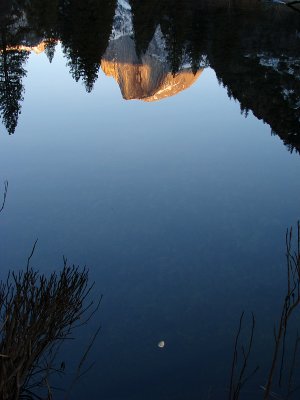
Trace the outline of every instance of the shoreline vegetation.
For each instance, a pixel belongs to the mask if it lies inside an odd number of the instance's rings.
[[[37,243],[37,239],[27,260],[26,268],[18,272],[9,272],[6,280],[0,281],[0,400],[45,399],[49,400],[53,398],[52,389],[50,378],[54,375],[63,374],[65,370],[65,362],[57,364],[57,357],[63,343],[72,336],[75,330],[87,324],[99,309],[102,298],[95,302],[91,295],[95,283],[89,284],[89,271],[85,268],[80,268],[73,265],[69,266],[66,258],[63,259],[63,265],[62,269],[47,276],[41,273],[30,265]],[[80,360],[74,377],[66,394],[66,398],[82,375],[89,369],[82,371],[89,353],[100,331],[99,327],[92,337]],[[8,182],[5,180],[3,200],[0,210],[0,214],[5,206],[8,190]]]
[[[0,399],[5,400],[15,400],[23,398],[52,398],[52,389],[50,381],[50,377],[54,374],[64,373],[65,364],[57,365],[56,357],[64,341],[70,338],[76,328],[85,325],[98,309],[100,305],[88,300],[93,285],[89,285],[88,270],[68,265],[65,259],[61,272],[53,272],[49,277],[36,271],[28,265],[24,271],[9,273],[7,280],[0,283]],[[81,375],[79,370],[76,379]],[[41,391],[45,397],[40,397]]]
[[[298,220],[297,227],[297,237],[294,244],[293,231],[292,226],[286,233],[286,257],[287,263],[286,288],[278,321],[274,323],[273,338],[273,352],[270,356],[270,366],[266,378],[266,383],[259,388],[264,392],[262,398],[265,400],[273,399],[284,400],[294,399],[295,393],[298,398],[300,389],[299,382],[299,371],[297,370],[299,362],[300,338],[298,330],[292,333],[294,337],[294,342],[290,343],[291,333],[289,332],[291,319],[295,316],[295,312],[298,311],[300,302],[300,223]],[[249,366],[249,362],[253,348],[256,323],[254,314],[252,312],[250,332],[248,338],[241,340],[240,336],[243,328],[245,311],[241,315],[235,339],[230,379],[229,394],[229,400],[237,400],[241,398],[242,392],[245,385],[249,382],[259,369],[259,364],[251,369]]]

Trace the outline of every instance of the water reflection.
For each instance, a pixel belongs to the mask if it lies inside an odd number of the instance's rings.
[[[271,355],[271,365],[267,372],[267,377],[265,385],[259,385],[264,392],[263,398],[266,399],[274,398],[279,399],[290,399],[300,397],[296,393],[299,389],[297,377],[297,364],[300,340],[298,331],[290,334],[291,327],[296,325],[292,322],[295,312],[298,308],[300,303],[300,294],[299,290],[300,282],[300,224],[298,220],[297,231],[296,249],[291,250],[294,246],[293,239],[293,229],[291,228],[286,234],[287,277],[287,287],[278,321],[274,326],[273,334],[274,338],[274,349]],[[252,379],[259,369],[258,364],[253,370],[249,370],[249,362],[253,344],[256,324],[254,314],[252,314],[252,321],[250,329],[249,338],[241,340],[240,336],[243,328],[244,311],[241,315],[235,341],[231,374],[229,394],[229,400],[237,400],[241,398],[241,393],[244,389],[245,384]],[[245,342],[240,345],[240,341]],[[242,356],[238,353],[242,352]]]
[[[57,272],[53,272],[48,276],[31,267],[31,260],[35,250],[35,242],[25,269],[19,272],[10,272],[7,278],[0,281],[0,391],[1,399],[52,399],[54,391],[59,389],[52,384],[57,377],[64,377],[63,386],[64,399],[68,398],[77,385],[82,383],[81,378],[94,368],[94,363],[87,368],[83,367],[101,328],[94,332],[73,373],[69,372],[69,364],[59,358],[63,355],[61,346],[78,327],[86,325],[98,309],[102,298],[97,302],[90,300],[93,284],[89,283],[88,270],[68,265],[65,258],[63,268]],[[222,389],[222,396],[212,397],[212,393],[216,392],[216,388],[209,388],[209,398],[226,398],[236,400],[249,398],[280,399],[298,399],[299,381],[298,366],[300,339],[298,331],[295,336],[295,315],[300,303],[300,225],[298,221],[296,239],[294,241],[292,228],[286,232],[286,254],[287,268],[286,287],[278,320],[274,326],[274,349],[270,355],[271,361],[270,368],[263,370],[265,381],[260,381],[259,388],[253,379],[260,366],[253,367],[254,336],[257,336],[255,317],[252,313],[252,321],[243,333],[245,326],[244,311],[241,315],[234,342],[232,363],[228,389]],[[5,205],[8,185],[5,181],[3,200],[0,215]],[[166,340],[160,340],[157,345],[161,352],[167,346]],[[100,381],[91,382],[98,397]],[[261,355],[256,355],[255,364],[263,361]],[[221,376],[215,376],[212,370],[216,387]],[[98,359],[97,367],[105,370],[108,366],[100,364]],[[225,377],[230,369],[229,364],[223,372]],[[267,335],[272,339],[272,330]],[[244,396],[248,392],[252,397]],[[246,384],[251,391],[245,389]],[[62,398],[56,394],[55,398]]]
[[[2,19],[1,28],[1,48],[2,48],[0,60],[0,109],[3,122],[7,130],[10,134],[14,133],[18,122],[18,117],[21,112],[21,103],[23,99],[24,88],[22,82],[23,79],[26,75],[26,70],[23,68],[29,56],[29,51],[26,47],[21,50],[18,48],[20,36],[16,35],[13,29],[18,20],[19,19],[12,17]]]
[[[0,395],[2,400],[21,399],[52,399],[52,393],[54,389],[52,385],[53,375],[64,375],[66,366],[65,361],[59,361],[62,345],[67,339],[71,339],[74,331],[88,322],[98,309],[100,302],[96,305],[91,301],[87,300],[93,285],[89,284],[87,270],[68,266],[66,259],[62,269],[47,276],[30,267],[29,262],[33,252],[31,252],[26,269],[19,272],[11,271],[6,280],[0,281]],[[69,394],[83,373],[83,366],[100,329],[98,328],[87,348],[83,350],[83,355],[75,371],[68,393]]]
[[[1,25],[0,104],[2,118],[8,132],[13,133],[16,128],[23,98],[24,89],[22,81],[26,74],[25,65],[31,49],[36,52],[45,51],[50,63],[55,55],[55,46],[60,40],[71,76],[77,81],[82,80],[88,92],[92,91],[101,66],[106,75],[113,76],[119,85],[124,99],[159,100],[176,94],[192,85],[199,77],[203,68],[210,66],[215,70],[220,83],[226,87],[229,96],[239,101],[241,110],[246,115],[251,110],[257,118],[269,124],[273,133],[278,134],[291,151],[300,149],[300,79],[299,14],[282,6],[247,0],[236,2],[219,1],[212,4],[206,1],[179,2],[175,0],[146,2],[119,0],[120,1],[94,0],[84,4],[78,0],[67,1],[49,0],[42,3],[37,1],[25,2],[20,1],[2,10]]]

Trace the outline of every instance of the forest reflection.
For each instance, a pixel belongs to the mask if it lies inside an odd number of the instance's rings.
[[[98,77],[100,66],[106,74],[115,78],[125,99],[139,99],[147,101],[156,101],[176,94],[192,85],[200,77],[202,69],[209,66],[214,69],[220,84],[227,88],[228,96],[238,100],[242,112],[246,115],[250,110],[258,118],[269,124],[273,133],[278,134],[291,151],[300,149],[300,55],[299,14],[285,7],[252,0],[234,1],[230,2],[221,0],[212,3],[205,0],[187,1],[172,0],[144,2],[136,0],[92,0],[88,2],[59,0],[31,1],[19,0],[13,3],[2,1],[0,10],[1,40],[0,81],[0,111],[4,125],[10,134],[15,133],[24,95],[23,79],[26,75],[26,62],[31,51],[45,52],[51,63],[55,54],[56,45],[60,42],[71,75],[77,81],[82,80],[87,91],[91,92]]]

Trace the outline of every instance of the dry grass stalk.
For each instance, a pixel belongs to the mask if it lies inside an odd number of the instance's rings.
[[[0,208],[0,213],[2,212],[5,206],[7,196],[8,188],[8,181],[5,181],[4,184],[4,189],[3,200],[2,204]]]
[[[287,268],[287,292],[283,304],[279,324],[276,330],[274,326],[274,340],[275,344],[272,359],[271,365],[265,389],[264,399],[269,399],[272,385],[280,353],[280,350],[282,350],[280,369],[279,385],[281,385],[285,352],[285,342],[288,324],[291,317],[300,302],[300,224],[298,221],[297,228],[297,244],[295,252],[292,249],[292,240],[293,232],[291,227],[286,236],[286,246]]]
[[[1,400],[18,400],[22,394],[31,394],[34,387],[44,384],[48,385],[47,377],[54,369],[51,364],[55,356],[55,348],[60,345],[62,341],[68,337],[75,327],[84,324],[98,308],[100,302],[94,306],[92,301],[85,305],[88,296],[93,286],[88,284],[88,273],[87,269],[79,270],[76,266],[69,267],[64,259],[64,266],[61,272],[52,274],[48,277],[35,271],[28,265],[24,272],[14,273],[9,274],[7,281],[0,284],[0,396]],[[49,399],[51,392],[49,387]]]
[[[253,371],[249,373],[247,372],[248,368],[249,359],[253,344],[254,333],[255,329],[255,318],[252,312],[252,321],[250,334],[247,346],[241,345],[241,351],[239,351],[240,341],[240,337],[242,329],[243,324],[244,312],[242,312],[239,323],[239,325],[235,340],[231,372],[229,394],[228,400],[238,400],[240,396],[240,392],[249,379],[256,373],[259,367],[257,366]],[[239,354],[243,360],[239,363]]]

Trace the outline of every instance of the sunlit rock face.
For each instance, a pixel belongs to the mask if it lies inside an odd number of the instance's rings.
[[[118,6],[116,12],[113,31],[110,40],[109,45],[101,61],[101,66],[105,74],[114,78],[119,85],[123,98],[127,100],[134,99],[138,99],[150,102],[160,100],[175,95],[191,86],[198,78],[203,70],[200,70],[194,75],[189,64],[183,65],[175,75],[172,74],[170,65],[166,57],[165,42],[159,25],[150,44],[145,54],[138,56],[136,52],[133,36],[133,32],[130,7],[125,0],[119,0]]]
[[[164,76],[159,85],[151,96],[142,99],[149,102],[160,100],[168,97],[173,96],[186,89],[190,87],[198,78],[203,70],[199,70],[196,74],[193,74],[191,70],[182,71],[174,76],[169,72]]]
[[[38,55],[39,54],[45,51],[45,42],[41,42],[35,46],[25,45],[11,46],[6,48],[6,51],[18,51],[33,52]]]
[[[127,36],[118,39],[110,44],[101,62],[101,66],[106,75],[111,76],[118,82],[123,98],[127,100],[134,99],[140,99],[146,101],[154,101],[175,95],[185,89],[191,86],[198,78],[203,70],[199,70],[195,75],[189,67],[183,68],[174,76],[170,71],[169,63],[161,60],[148,52],[139,58],[137,57],[133,40]]]

